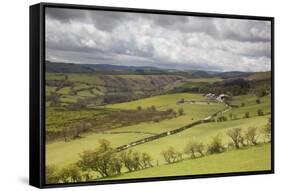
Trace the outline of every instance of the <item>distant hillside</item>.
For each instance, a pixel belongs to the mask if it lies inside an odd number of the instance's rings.
[[[216,77],[224,79],[229,79],[242,78],[246,80],[253,81],[265,79],[269,79],[271,76],[271,72],[242,72],[238,71],[222,72],[207,71],[197,70],[188,70],[184,71],[172,69],[164,69],[155,67],[145,66],[126,66],[120,65],[98,64],[82,64],[66,63],[54,62],[46,61],[46,72],[53,73],[87,73],[110,74],[120,74],[155,75],[159,75],[157,74],[166,75],[173,75],[182,76],[188,78],[205,78]]]
[[[223,79],[236,78],[246,77],[254,73],[250,72],[244,72],[236,71],[232,71],[230,72],[225,72],[218,74],[216,74],[217,76],[223,78]]]
[[[162,72],[162,70],[158,68],[154,67],[140,66],[141,67],[135,66],[124,66],[118,65],[98,64],[81,64],[65,63],[61,63],[46,61],[46,72],[53,73],[95,73],[102,72],[115,73],[119,73],[127,71],[127,72],[144,73],[142,72],[158,73]]]
[[[253,81],[267,80],[271,79],[271,72],[269,71],[265,72],[257,72],[250,75],[245,78],[246,80]]]

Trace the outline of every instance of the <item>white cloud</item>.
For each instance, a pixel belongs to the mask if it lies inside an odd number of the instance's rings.
[[[270,69],[271,56],[270,33],[270,23],[266,21],[261,21],[230,19],[193,17],[153,15],[149,14],[116,13],[108,15],[109,13],[93,11],[85,11],[80,14],[68,12],[67,15],[63,14],[56,14],[54,10],[49,13],[47,8],[46,32],[47,52],[47,59],[55,61],[100,64],[141,65],[188,69],[199,69],[229,71],[233,70],[246,71],[264,71]]]

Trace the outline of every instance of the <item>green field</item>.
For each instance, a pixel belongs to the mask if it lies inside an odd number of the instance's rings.
[[[186,110],[186,114],[182,116],[157,122],[150,122],[142,123],[130,126],[126,126],[107,131],[108,132],[117,132],[138,131],[152,133],[159,133],[178,128],[200,118],[203,118],[224,108],[223,104],[215,104],[211,105],[203,104],[195,105],[197,104],[182,104],[180,107],[176,102],[179,98],[202,99],[202,95],[196,94],[177,94],[173,95],[167,95],[150,98],[129,103],[110,105],[109,108],[129,109],[136,108],[137,105],[148,106],[153,103],[162,109],[171,107],[174,108],[182,107]],[[94,148],[99,139],[107,139],[111,141],[114,146],[119,146],[128,142],[140,139],[149,136],[148,134],[136,133],[112,134],[91,133],[93,134],[86,134],[83,138],[71,141],[70,142],[58,141],[46,145],[47,155],[47,164],[55,164],[61,166],[75,162],[79,157],[79,153],[85,150]],[[106,111],[102,110],[88,110],[86,111],[61,111],[61,115],[57,112],[50,112],[47,119],[50,125],[48,126],[54,128],[60,125],[63,125],[65,121],[70,121],[83,118],[91,118]],[[169,103],[169,107],[165,105]],[[188,111],[192,111],[189,115]]]
[[[195,120],[203,118],[224,108],[223,104],[190,104],[186,103],[179,105],[175,102],[181,98],[196,100],[202,100],[202,95],[198,94],[176,94],[172,95],[166,95],[153,97],[131,102],[106,106],[109,108],[120,109],[133,109],[140,105],[143,107],[148,107],[153,104],[160,110],[164,110],[170,107],[175,108],[183,107],[185,111],[185,115],[167,120],[165,120],[158,122],[147,122],[134,125],[117,128],[107,131],[108,132],[120,132],[120,134],[96,134],[98,133],[87,134],[82,138],[65,143],[64,141],[58,141],[53,143],[47,144],[47,164],[55,164],[59,166],[67,165],[76,161],[79,159],[79,153],[89,149],[95,148],[99,139],[107,139],[111,141],[113,146],[119,146],[126,143],[146,137],[150,136],[149,134],[135,133],[123,133],[121,132],[138,131],[148,133],[159,133],[171,130],[185,125]],[[239,127],[243,129],[250,127],[254,127],[261,128],[265,126],[267,122],[268,116],[256,117],[258,116],[247,119],[230,120],[225,122],[215,122],[199,125],[195,127],[178,134],[167,137],[134,147],[135,150],[144,151],[149,152],[155,160],[158,160],[159,164],[165,163],[160,153],[168,145],[172,146],[181,151],[182,151],[189,140],[198,140],[207,144],[213,136],[218,134],[225,135],[225,129]],[[78,112],[61,112],[66,115],[61,118],[53,118],[47,121],[51,123],[54,122],[64,121],[68,118],[71,119],[95,116],[101,111],[90,111]],[[243,111],[246,109],[250,110],[252,105],[256,105],[251,96],[245,97],[244,95],[244,100],[248,106],[237,108],[235,112],[240,112],[239,109]],[[258,106],[266,107],[269,102],[264,102]],[[224,143],[227,144],[231,140],[222,136],[224,139]],[[240,96],[238,100],[242,100]]]
[[[267,170],[271,170],[271,157],[270,159],[271,152],[271,148],[270,144],[267,144],[259,146],[237,150],[230,151],[220,154],[213,155],[191,160],[186,160],[173,164],[157,166],[157,167],[146,169],[130,173],[126,173],[122,175],[114,177],[107,179],[121,179],[144,178],[153,177],[176,176],[192,175],[207,174],[224,173],[233,172],[258,171]]]
[[[165,162],[162,155],[161,156],[161,151],[167,149],[167,145],[171,146],[178,150],[182,152],[189,141],[195,141],[203,142],[206,146],[210,142],[213,137],[219,134],[222,138],[225,145],[231,141],[225,134],[226,130],[230,128],[234,128],[238,127],[245,130],[249,127],[253,127],[262,128],[266,125],[267,121],[267,117],[266,116],[262,117],[257,117],[249,119],[233,120],[234,121],[208,123],[196,126],[181,133],[162,138],[163,139],[156,140],[150,143],[144,144],[134,147],[134,150],[143,151],[148,151],[156,161],[157,159],[159,164],[164,164]]]
[[[251,93],[245,95],[231,96],[229,103],[232,107],[222,102],[206,98],[203,93],[192,93],[196,88],[205,87],[224,80],[218,77],[204,78],[194,78],[186,79],[182,76],[164,75],[104,75],[82,74],[71,74],[47,73],[48,84],[45,95],[50,96],[55,93],[59,98],[59,104],[51,107],[51,101],[46,101],[46,126],[47,130],[46,161],[47,166],[53,165],[60,169],[77,162],[84,151],[96,149],[99,144],[99,140],[104,139],[108,140],[113,148],[125,145],[146,138],[175,130],[197,121],[204,121],[204,123],[198,124],[177,134],[170,135],[136,145],[131,145],[130,149],[141,153],[146,152],[152,157],[153,168],[127,173],[126,167],[122,167],[122,175],[113,177],[117,179],[155,177],[160,176],[174,176],[198,174],[265,170],[270,169],[270,144],[262,144],[237,150],[230,150],[221,154],[209,155],[205,157],[192,160],[186,159],[190,156],[184,155],[185,160],[174,164],[167,165],[161,153],[169,147],[173,147],[177,151],[183,153],[186,146],[190,141],[202,142],[205,153],[207,147],[215,136],[221,136],[223,146],[227,147],[231,140],[226,134],[227,130],[234,128],[241,128],[243,136],[247,129],[252,127],[257,128],[258,134],[266,126],[271,115],[271,101],[268,96],[258,97]],[[83,131],[76,137],[65,138],[65,127],[75,128],[71,125],[81,122],[91,125],[91,129]],[[77,109],[70,108],[71,104],[77,104],[79,100],[86,100],[86,105]],[[257,138],[259,144],[267,141],[262,135]],[[101,177],[97,172],[92,171],[93,180]],[[217,122],[222,115],[226,117],[224,122]],[[191,92],[179,93],[183,90],[185,91],[191,88]],[[75,134],[76,129],[71,129],[70,133]],[[107,96],[108,104],[102,99]],[[262,114],[258,115],[258,110],[262,110]],[[249,117],[244,116],[248,111]],[[177,87],[181,91],[174,91]],[[124,100],[118,98],[124,96]],[[96,102],[98,98],[102,102]]]

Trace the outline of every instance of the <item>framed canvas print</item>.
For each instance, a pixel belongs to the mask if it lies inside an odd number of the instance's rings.
[[[40,188],[97,184],[120,183],[244,175],[267,174],[274,173],[274,18],[270,17],[186,12],[60,4],[40,3],[30,7],[30,184]]]

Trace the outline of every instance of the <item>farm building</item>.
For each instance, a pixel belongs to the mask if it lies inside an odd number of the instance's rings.
[[[225,94],[220,94],[216,99],[221,102],[223,102],[227,100],[228,98],[229,100],[229,96]]]
[[[209,99],[216,99],[216,95],[212,93],[209,93],[204,96],[207,97]]]

